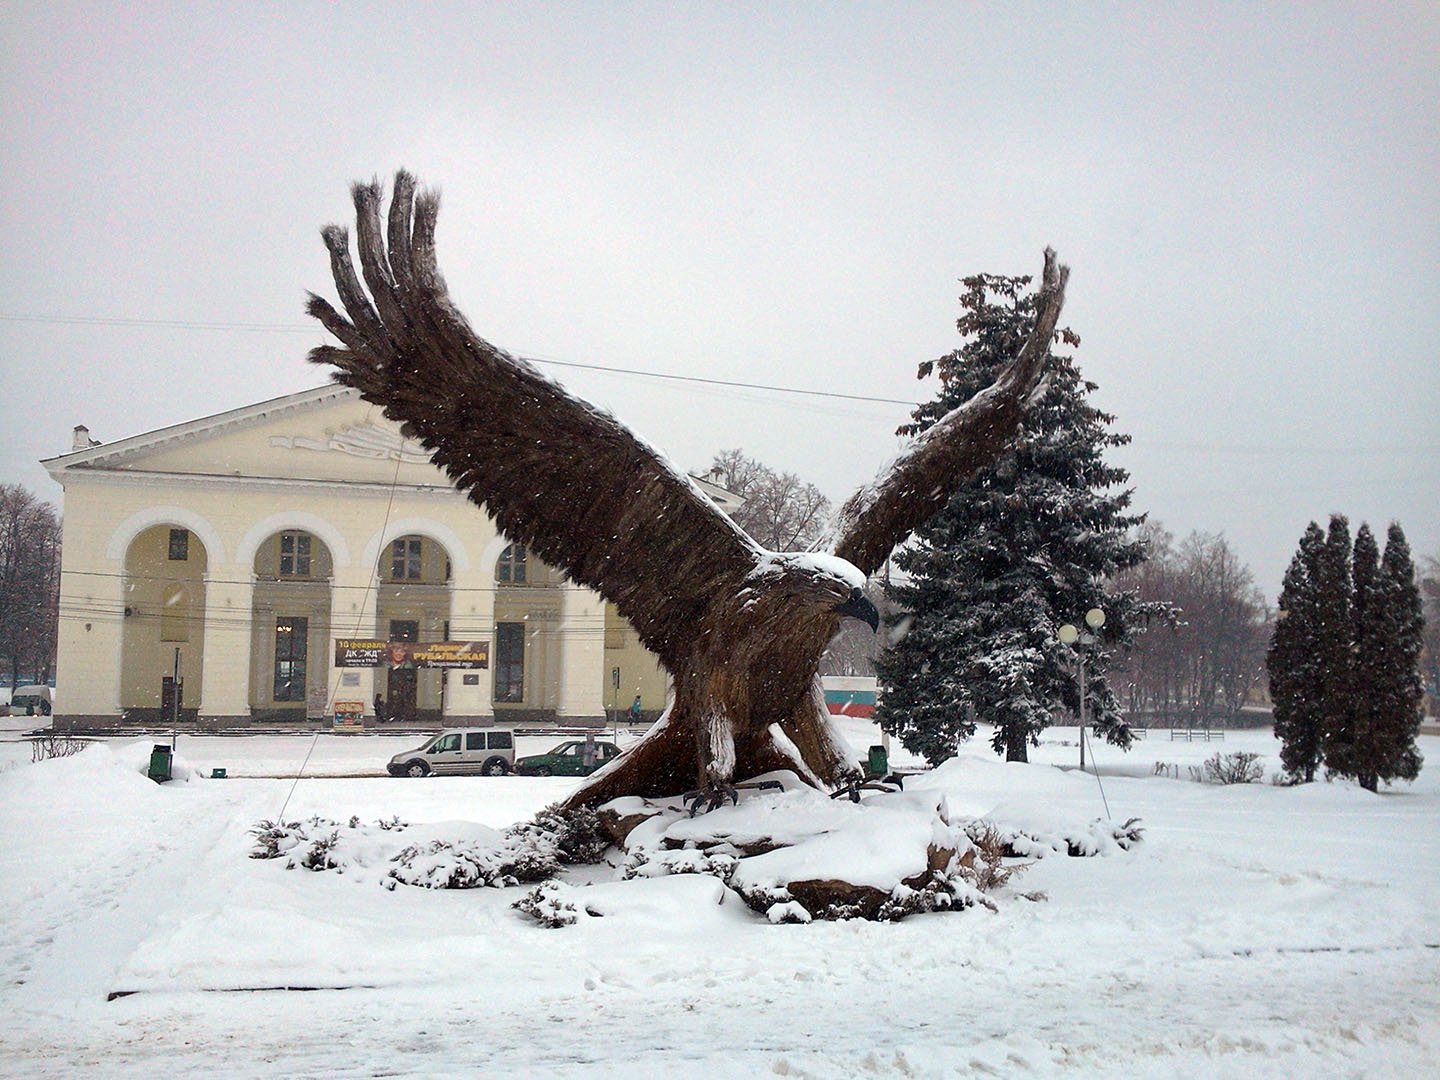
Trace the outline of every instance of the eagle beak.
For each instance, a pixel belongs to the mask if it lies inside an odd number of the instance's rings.
[[[841,615],[859,619],[869,624],[874,632],[878,632],[880,618],[878,610],[859,588],[854,588],[847,600],[835,606],[834,610]]]

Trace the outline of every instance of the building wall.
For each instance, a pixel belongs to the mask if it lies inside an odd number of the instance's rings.
[[[107,461],[102,448],[46,464],[66,489],[58,677],[62,720],[117,722],[128,709],[135,717],[159,707],[159,677],[181,648],[186,703],[204,724],[249,723],[253,713],[300,710],[273,700],[275,617],[301,614],[309,620],[308,676],[332,700],[371,701],[386,688],[384,671],[333,667],[335,637],[386,637],[391,619],[414,618],[422,641],[442,640],[448,621],[450,640],[490,640],[493,664],[468,685],[459,672],[420,671],[417,705],[449,720],[488,720],[497,712],[549,712],[564,717],[599,719],[606,709],[609,666],[603,601],[537,562],[526,588],[497,585],[494,564],[507,543],[484,513],[453,490],[434,466],[335,449],[360,430],[362,451],[377,439],[376,412],[355,399],[291,409],[170,439],[129,440]],[[496,708],[492,700],[495,622],[526,623],[525,702]],[[375,576],[395,538],[423,536],[427,561],[423,585],[399,589]],[[288,528],[315,536],[313,582],[276,582],[275,537]],[[165,589],[183,589],[180,601],[190,613],[187,640],[161,640]],[[192,554],[183,583],[155,580],[176,577],[163,549],[172,527],[189,529]],[[663,682],[651,657],[644,685],[650,708],[663,704]],[[623,668],[644,666],[627,655]]]

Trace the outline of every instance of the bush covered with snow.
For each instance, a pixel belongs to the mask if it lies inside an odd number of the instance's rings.
[[[522,914],[529,916],[544,926],[551,928],[559,928],[575,924],[578,919],[578,912],[574,903],[567,896],[569,889],[558,882],[548,881],[542,883],[515,902],[511,906]]]
[[[997,843],[1003,855],[1009,857],[1037,859],[1053,853],[1065,854],[1072,857],[1091,857],[1119,850],[1128,850],[1142,840],[1144,829],[1138,818],[1131,818],[1121,824],[1097,819],[1087,824],[1071,822],[1014,825],[1002,824],[984,819],[974,819],[966,825],[967,836],[975,843]]]
[[[595,809],[588,807],[572,810],[564,809],[557,805],[551,805],[541,810],[531,822],[518,824],[510,829],[508,835],[522,842],[532,844],[538,850],[550,851],[557,862],[567,865],[598,863],[612,844]]]
[[[560,870],[560,851],[553,834],[542,830],[515,829],[504,835],[480,827],[456,830],[463,834],[414,836],[416,831],[436,832],[436,827],[418,831],[396,818],[378,821],[372,826],[362,825],[356,816],[344,824],[316,816],[301,822],[260,821],[250,832],[255,839],[250,852],[252,859],[285,859],[286,868],[377,876],[381,886],[392,889],[400,884],[435,889],[460,889],[510,886],[547,879]],[[378,872],[368,875],[359,872],[368,870]]]

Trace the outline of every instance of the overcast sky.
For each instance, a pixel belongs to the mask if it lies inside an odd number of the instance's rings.
[[[349,182],[405,166],[444,192],[438,250],[454,296],[479,332],[509,350],[549,360],[915,402],[934,395],[915,365],[957,347],[958,278],[977,272],[1038,274],[1047,243],[1073,268],[1064,321],[1083,337],[1077,361],[1134,445],[1114,455],[1131,473],[1136,505],[1176,533],[1225,532],[1271,600],[1306,522],[1338,510],[1378,528],[1399,519],[1418,555],[1440,553],[1440,13],[1434,3],[1248,5],[948,4],[413,5],[95,4],[5,2],[0,8],[0,403],[0,478],[62,500],[37,460],[67,451],[75,423],[107,442],[324,383],[303,356],[323,338],[301,315],[305,289],[330,292],[319,226],[350,219]],[[893,455],[907,406],[728,389],[553,366],[546,370],[694,470],[732,446],[843,498]]]

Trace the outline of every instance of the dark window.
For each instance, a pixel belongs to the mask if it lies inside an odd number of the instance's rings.
[[[392,542],[391,572],[391,579],[416,580],[421,579],[421,537],[402,537]]]
[[[506,584],[525,584],[527,580],[527,551],[523,545],[511,544],[503,550],[497,562],[496,577],[498,582]]]
[[[279,540],[279,575],[283,577],[309,577],[311,573],[311,535],[304,532],[287,532],[281,534]]]
[[[451,734],[442,737],[435,742],[431,748],[431,753],[450,752],[455,752],[460,750],[460,734]]]
[[[497,623],[496,628],[496,655],[494,697],[495,702],[510,703],[522,702],[524,698],[524,623]]]
[[[511,731],[507,730],[505,731],[498,731],[489,733],[488,738],[489,749],[513,749],[513,736]]]
[[[305,701],[308,619],[301,617],[279,617],[276,621],[274,684],[273,700],[288,702]]]
[[[482,732],[473,732],[465,734],[465,750],[485,750],[485,734]]]
[[[169,530],[168,557],[169,561],[188,561],[188,546],[189,534],[188,530],[181,528],[173,528]]]

